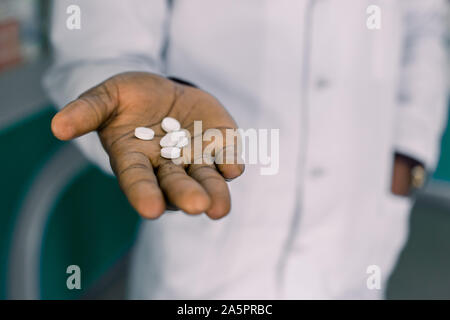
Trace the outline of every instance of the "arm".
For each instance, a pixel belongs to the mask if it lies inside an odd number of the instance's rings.
[[[79,0],[75,2],[81,8],[81,30],[69,30],[66,26],[66,19],[70,16],[65,12],[74,1],[66,0],[53,1],[51,28],[51,40],[54,50],[54,62],[44,79],[44,83],[50,96],[59,109],[90,88],[119,73],[131,71],[144,71],[161,74],[162,70],[161,53],[166,37],[165,27],[168,13],[166,0],[94,0]],[[93,132],[75,140],[77,144],[88,158],[106,172],[112,174],[107,155],[101,146],[98,136]]]
[[[397,124],[395,140],[395,147],[398,152],[409,155],[421,162],[430,170],[434,169],[439,156],[440,140],[447,118],[448,90],[448,60],[446,43],[447,37],[448,2],[444,0],[433,0],[427,1],[417,0],[405,1],[405,22],[404,54],[400,82],[400,86],[397,113]]]
[[[160,58],[165,36],[166,0],[79,0],[82,17],[82,29],[71,31],[65,28],[66,11],[69,1],[57,0],[54,7],[52,41],[55,48],[56,60],[44,81],[52,97],[60,107],[65,106],[53,119],[51,127],[54,135],[61,140],[76,139],[86,156],[108,171],[113,171],[122,190],[133,207],[145,218],[158,218],[167,207],[166,201],[189,214],[198,214],[204,212],[211,218],[221,218],[230,211],[230,195],[225,179],[234,179],[243,172],[244,166],[238,163],[213,163],[203,164],[191,163],[189,151],[182,155],[188,161],[178,164],[161,157],[159,141],[164,134],[160,124],[163,118],[170,116],[179,120],[182,127],[188,130],[193,138],[194,121],[201,121],[203,130],[216,129],[224,133],[227,128],[236,129],[237,125],[222,105],[211,95],[194,87],[181,84],[161,76]],[[153,128],[156,137],[149,142],[134,138],[134,129],[141,126]],[[234,141],[227,146],[219,145],[220,141],[214,140],[213,150],[223,150],[233,145]]]
[[[396,113],[395,150],[403,157],[396,157],[394,167],[393,192],[400,194],[408,194],[407,183],[402,183],[410,179],[409,169],[412,165],[423,164],[428,171],[432,171],[436,166],[439,155],[441,136],[446,124],[448,99],[448,69],[447,42],[448,33],[448,2],[444,0],[432,0],[428,1],[416,0],[404,1],[404,24],[405,28],[404,47],[398,102]],[[405,156],[411,158],[405,161]]]

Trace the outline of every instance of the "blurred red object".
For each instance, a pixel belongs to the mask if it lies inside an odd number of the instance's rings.
[[[0,21],[0,71],[18,64],[22,61],[20,50],[20,33],[19,22],[14,19],[7,19],[9,20]]]

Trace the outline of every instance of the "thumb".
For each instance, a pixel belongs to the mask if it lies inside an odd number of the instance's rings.
[[[118,104],[118,98],[117,89],[114,84],[107,81],[91,89],[84,93],[77,99],[71,102],[53,117],[51,125],[51,129],[56,138],[63,140],[68,140],[76,138],[92,131],[97,130],[103,126],[113,114]]]

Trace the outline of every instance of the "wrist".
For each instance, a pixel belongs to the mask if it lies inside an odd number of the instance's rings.
[[[422,188],[425,183],[426,177],[426,171],[424,166],[422,162],[407,155],[399,153],[395,153],[394,162],[392,181],[392,192],[397,195],[401,195],[406,196],[410,195],[419,189]]]

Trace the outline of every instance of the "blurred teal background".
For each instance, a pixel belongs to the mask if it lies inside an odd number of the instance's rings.
[[[3,176],[0,180],[0,299],[23,297],[24,292],[35,289],[34,296],[45,299],[114,298],[123,298],[125,294],[126,271],[139,220],[138,216],[130,207],[113,178],[105,176],[82,157],[76,149],[53,138],[50,131],[50,120],[55,112],[40,86],[41,75],[48,65],[49,56],[46,34],[47,1],[20,1],[22,7],[26,2],[28,7],[19,14],[15,9],[19,1],[0,0],[0,35],[2,20],[11,19],[22,29],[16,42],[12,37],[11,44],[18,43],[20,59],[11,56],[8,61],[0,61],[0,145],[1,149],[0,166],[3,170]],[[421,298],[450,299],[450,130],[446,131],[442,143],[442,155],[433,179],[423,193],[419,195],[411,217],[411,231],[408,243],[389,282],[388,299]],[[66,267],[74,264],[80,266],[82,273],[82,290],[68,290],[66,286]],[[72,167],[74,172],[65,180],[67,173],[61,169]],[[40,210],[44,213],[42,221],[32,215]],[[27,250],[34,245],[36,257],[30,256]],[[26,286],[34,280],[38,288]],[[52,185],[62,179],[62,187]],[[42,237],[35,236],[37,231],[43,231]],[[51,187],[60,191],[51,195]]]
[[[42,74],[48,64],[49,54],[47,38],[49,0],[0,0],[0,97],[2,102],[0,110],[0,145],[3,150],[0,165],[3,170],[3,177],[0,181],[0,299],[37,297],[47,299],[68,299],[88,297],[98,297],[98,291],[111,282],[108,278],[108,272],[117,270],[121,277],[121,295],[124,295],[124,268],[119,261],[127,261],[127,255],[134,238],[139,216],[130,207],[113,179],[104,175],[82,158],[73,147],[65,153],[68,146],[53,138],[49,129],[50,121],[56,110],[49,103],[40,85]],[[79,265],[82,273],[82,289],[70,291],[66,286],[66,268],[70,265]],[[55,164],[65,160],[60,154],[67,156],[74,155],[78,163],[67,178]],[[57,193],[51,194],[52,186],[59,180],[63,181]],[[36,288],[29,288],[30,278],[36,283]],[[33,292],[33,296],[24,296],[24,291]],[[112,273],[113,283],[117,282]],[[45,177],[44,172],[52,172]],[[40,210],[44,214],[39,217]]]
[[[447,120],[447,129],[442,139],[441,148],[441,154],[439,163],[435,173],[434,174],[434,178],[440,180],[446,181],[450,181],[450,139],[449,120]]]
[[[67,187],[55,198],[45,229],[41,255],[41,273],[36,269],[36,276],[41,278],[42,286],[40,292],[41,297],[45,299],[64,299],[79,298],[84,294],[119,260],[126,254],[133,241],[138,218],[136,213],[132,210],[113,179],[104,175],[95,168],[89,165],[80,171],[72,181],[67,181]],[[8,278],[9,256],[13,230],[24,199],[30,191],[39,172],[64,145],[53,138],[49,129],[49,124],[54,111],[53,106],[47,106],[35,113],[0,131],[0,145],[4,151],[0,161],[0,167],[4,169],[4,175],[0,182],[1,197],[0,240],[0,299],[7,299]],[[66,267],[73,264],[80,266],[82,273],[82,290],[68,290],[66,286]]]

